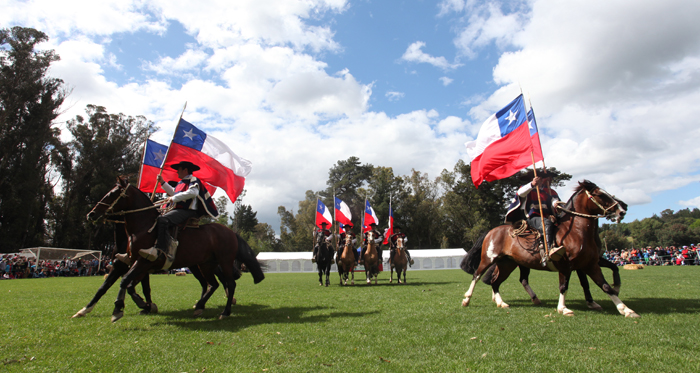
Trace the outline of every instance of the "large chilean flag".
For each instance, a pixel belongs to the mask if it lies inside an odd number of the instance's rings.
[[[488,118],[482,125],[476,140],[464,144],[471,159],[471,174],[474,185],[478,187],[484,180],[493,181],[511,176],[532,163],[531,151],[532,145],[525,107],[522,94],[508,105]]]
[[[347,224],[352,225],[352,215],[351,211],[349,207],[345,202],[338,198],[334,197],[335,203],[334,201],[335,213],[335,220],[343,224],[343,225]]]
[[[244,189],[245,177],[252,171],[252,163],[248,160],[237,155],[225,144],[219,140],[205,133],[183,119],[180,119],[164,165],[164,169],[172,169],[171,165],[184,161],[189,161],[202,168],[192,174],[210,185],[223,189],[233,203]]]
[[[369,201],[366,200],[365,204],[365,208],[363,228],[363,232],[366,232],[370,230],[370,224],[374,222],[377,226],[379,225],[379,221],[375,212],[371,206],[370,205]]]
[[[324,204],[318,198],[317,203],[317,209],[315,221],[316,227],[323,228],[321,224],[323,223],[327,223],[329,227],[333,224],[331,223],[332,217],[330,212]]]
[[[168,147],[149,139],[146,141],[146,145],[143,156],[141,170],[139,175],[138,188],[142,191],[148,193],[153,193],[156,186],[157,185],[156,193],[166,193],[157,182],[157,176],[160,171],[160,168],[168,151]],[[177,171],[170,169],[163,169],[163,177],[167,180],[177,180]]]
[[[393,235],[394,225],[394,221],[392,208],[390,205],[389,210],[389,218],[388,227],[386,231],[385,236],[383,243],[385,245],[389,244],[389,240],[391,235]]]

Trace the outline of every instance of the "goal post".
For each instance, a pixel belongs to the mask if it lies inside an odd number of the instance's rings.
[[[36,265],[38,266],[40,260],[62,260],[66,258],[73,260],[81,258],[84,259],[98,259],[98,264],[97,271],[99,271],[102,263],[102,252],[98,250],[92,250],[70,249],[64,248],[42,247],[35,247],[33,248],[29,248],[21,249],[20,253],[27,254],[36,258]]]

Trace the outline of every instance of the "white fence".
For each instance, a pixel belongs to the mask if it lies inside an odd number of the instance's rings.
[[[266,272],[273,273],[308,272],[317,272],[317,268],[316,264],[311,262],[312,252],[260,252],[257,257],[260,262],[267,267]],[[428,270],[451,269],[458,269],[460,263],[466,252],[461,249],[440,249],[418,250],[410,250],[411,255],[415,263],[409,270]],[[385,265],[385,270],[388,271],[388,267],[387,263],[390,253],[388,249],[383,251],[383,261]],[[337,273],[337,266],[333,264],[331,270]]]

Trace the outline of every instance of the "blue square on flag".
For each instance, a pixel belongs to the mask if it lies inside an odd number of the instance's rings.
[[[173,142],[183,145],[196,150],[201,151],[207,135],[202,131],[197,128],[193,125],[183,119],[181,119],[174,138]]]
[[[151,140],[147,140],[147,144],[145,153],[144,158],[144,164],[150,166],[160,168],[167,152],[168,147]]]

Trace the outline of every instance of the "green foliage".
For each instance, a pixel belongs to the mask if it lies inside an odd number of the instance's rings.
[[[67,126],[73,137],[68,150],[58,169],[61,174],[64,186],[63,194],[52,203],[53,219],[55,226],[52,245],[59,247],[106,249],[113,240],[113,234],[110,226],[95,226],[87,223],[85,216],[99,199],[114,186],[117,175],[136,175],[139,169],[143,146],[149,135],[155,131],[154,124],[142,116],[133,117],[122,114],[108,114],[105,108],[100,106],[88,105],[86,109],[87,119],[79,116],[67,122]]]
[[[295,252],[296,251],[311,251],[313,248],[313,238],[312,236],[315,225],[315,216],[317,197],[313,191],[309,190],[306,193],[306,199],[299,202],[299,207],[296,215],[291,211],[287,211],[284,206],[279,206],[278,210],[281,220],[280,235],[283,251]]]
[[[247,273],[237,283],[232,316],[221,321],[217,318],[225,304],[221,287],[209,301],[202,317],[193,318],[192,304],[202,290],[192,276],[151,275],[154,300],[161,312],[143,317],[128,298],[124,318],[113,324],[109,322],[117,289],[113,287],[87,317],[75,319],[68,318],[87,303],[103,280],[99,277],[36,279],[3,281],[0,314],[5,325],[2,331],[2,372],[290,372],[598,372],[691,372],[700,370],[697,319],[700,267],[650,267],[635,271],[622,271],[622,300],[642,316],[638,319],[624,319],[610,299],[592,284],[593,297],[605,309],[600,312],[588,310],[576,280],[571,283],[566,305],[576,313],[572,318],[557,314],[558,275],[542,271],[533,271],[529,282],[545,305],[533,306],[514,273],[501,287],[501,294],[511,309],[498,309],[491,300],[491,288],[479,282],[469,308],[459,305],[472,277],[458,270],[408,271],[406,285],[388,284],[388,274],[381,272],[378,286],[339,286],[335,272],[330,288],[319,287],[317,273],[266,274],[266,280],[255,286]]]
[[[660,216],[656,215],[640,220],[636,220],[630,223],[621,223],[616,226],[606,224],[602,224],[601,237],[607,237],[609,230],[617,230],[616,234],[625,239],[628,243],[626,247],[643,247],[650,246],[654,247],[659,246],[663,247],[688,245],[700,242],[700,209],[695,208],[693,209],[684,209],[677,212],[667,209],[661,212]]]
[[[37,44],[48,41],[46,34],[30,28],[14,27],[10,29],[0,29],[0,238],[0,252],[13,252],[22,248],[46,244],[48,229],[45,223],[47,218],[47,206],[53,197],[53,178],[51,166],[63,149],[59,138],[60,130],[54,127],[53,120],[59,115],[59,109],[66,95],[62,80],[47,77],[50,64],[60,59],[53,50],[36,51]]]

